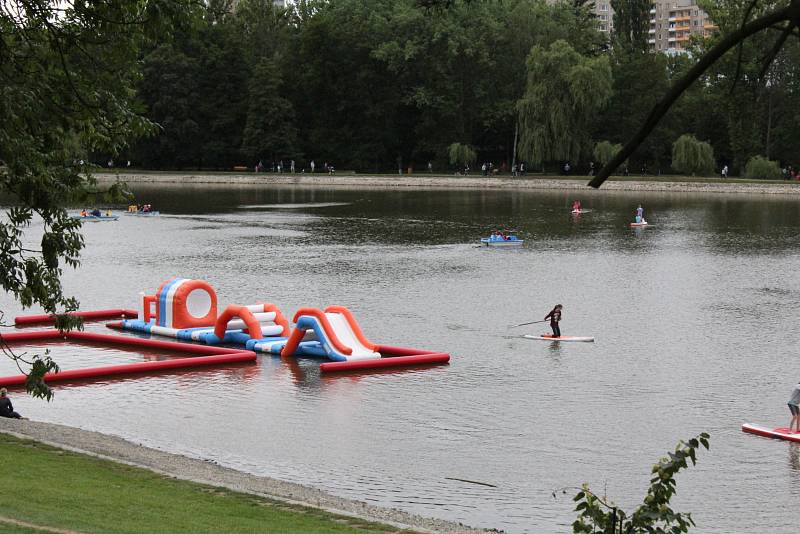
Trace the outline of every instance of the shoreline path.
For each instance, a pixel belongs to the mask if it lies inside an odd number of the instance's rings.
[[[488,189],[549,190],[581,190],[587,192],[595,191],[587,186],[589,176],[567,178],[530,176],[520,178],[502,177],[424,175],[386,175],[354,174],[332,175],[323,174],[211,173],[171,172],[121,172],[117,173],[99,172],[94,175],[100,184],[120,180],[132,184],[182,184],[335,186],[373,188]],[[762,183],[730,180],[726,181],[711,179],[681,181],[681,177],[664,177],[638,180],[629,178],[616,180],[612,177],[598,191],[641,191],[687,193],[725,193],[779,195],[800,195],[800,182],[768,182]]]

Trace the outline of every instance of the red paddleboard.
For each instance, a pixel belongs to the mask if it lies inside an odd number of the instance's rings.
[[[783,440],[800,443],[800,433],[793,432],[789,432],[788,428],[782,427],[772,429],[756,425],[746,424],[742,424],[742,431],[744,432],[770,438]]]

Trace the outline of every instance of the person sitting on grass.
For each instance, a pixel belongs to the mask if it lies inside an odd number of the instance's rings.
[[[3,387],[0,391],[0,416],[8,418],[25,419],[18,413],[14,411],[13,406],[10,400],[7,395],[7,389]]]

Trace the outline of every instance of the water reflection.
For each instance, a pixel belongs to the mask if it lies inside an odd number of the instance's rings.
[[[551,501],[552,488],[590,484],[625,505],[639,501],[652,464],[679,440],[702,430],[712,434],[712,450],[680,479],[676,507],[692,511],[702,533],[786,531],[799,488],[796,448],[791,449],[788,470],[781,444],[740,434],[742,421],[782,424],[787,369],[795,368],[800,325],[792,312],[800,303],[800,281],[795,273],[800,217],[796,199],[723,195],[711,196],[583,191],[468,191],[268,187],[137,187],[137,198],[162,210],[158,218],[122,218],[117,223],[85,227],[87,246],[80,271],[65,273],[65,286],[88,308],[135,307],[138,291],[152,292],[166,276],[204,277],[217,288],[221,306],[259,300],[277,303],[288,317],[301,306],[348,305],[368,337],[376,342],[450,351],[450,366],[320,376],[317,360],[260,356],[255,365],[56,386],[56,401],[50,405],[17,395],[14,405],[30,417],[107,432],[175,452],[204,457],[235,468],[314,485],[344,496],[509,532],[561,532],[575,518],[570,504]],[[507,326],[541,318],[558,301],[569,309],[561,328],[566,332],[595,336],[603,342],[565,344],[526,340],[517,336],[541,333],[541,325],[509,330]],[[156,354],[112,352],[94,346],[75,353],[53,353],[64,368],[162,357]],[[476,248],[478,238],[500,227],[516,228],[527,241],[519,251]],[[639,202],[655,227],[632,232],[629,223]],[[446,476],[488,482],[499,487],[484,489],[451,481]],[[592,212],[571,218],[570,208],[577,195]],[[4,295],[1,308],[14,315],[17,310]],[[756,522],[747,510],[761,510]]]

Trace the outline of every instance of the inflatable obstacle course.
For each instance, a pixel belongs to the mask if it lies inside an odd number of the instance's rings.
[[[217,296],[213,287],[207,281],[182,278],[172,278],[163,282],[153,295],[141,294],[139,310],[135,311],[121,309],[78,312],[72,314],[90,320],[122,317],[122,321],[107,323],[110,328],[173,338],[175,342],[126,336],[72,331],[62,333],[55,329],[1,334],[4,341],[17,343],[59,339],[192,353],[194,357],[64,371],[46,376],[46,380],[52,381],[148,372],[167,369],[228,364],[255,360],[257,352],[285,357],[316,357],[332,361],[320,365],[321,372],[337,372],[439,364],[449,362],[450,356],[446,353],[376,344],[367,339],[350,310],[342,306],[328,306],[324,311],[316,308],[302,308],[294,315],[292,328],[280,309],[270,302],[245,305],[230,304],[220,314]],[[16,325],[54,322],[53,316],[40,315],[16,317]],[[0,385],[24,384],[26,375],[0,378]],[[237,348],[221,348],[220,344],[237,346]]]

